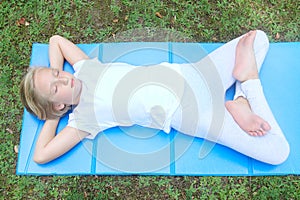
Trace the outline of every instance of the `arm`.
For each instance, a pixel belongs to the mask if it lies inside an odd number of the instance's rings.
[[[59,119],[54,120],[46,120],[38,139],[36,145],[34,157],[34,161],[38,163],[45,163],[50,161],[54,159],[67,152],[89,134],[70,127],[65,127],[56,137],[55,135]],[[63,69],[64,60],[66,60],[72,65],[79,61],[84,59],[88,59],[88,56],[82,51],[74,44],[68,40],[60,36],[56,35],[50,38],[49,45],[49,52],[50,66],[54,68]]]
[[[64,60],[68,61],[72,66],[77,62],[84,59],[88,59],[89,57],[79,48],[73,43],[65,38],[62,37],[57,35],[55,35],[50,38],[49,43],[49,54],[50,66],[54,68],[57,68],[61,70],[63,69]]]
[[[55,134],[59,120],[58,118],[53,120],[46,120],[46,121],[39,136],[38,140],[36,144],[34,155],[34,161],[40,164],[46,163],[62,155],[68,151],[72,148],[88,135],[88,133],[84,132],[68,126],[63,129],[60,133],[55,136]]]

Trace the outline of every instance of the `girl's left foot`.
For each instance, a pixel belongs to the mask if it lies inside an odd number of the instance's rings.
[[[227,109],[231,114],[234,119],[240,127],[242,129],[250,135],[255,136],[260,136],[265,135],[267,131],[271,129],[270,125],[263,119],[254,113],[253,113],[249,104],[248,100],[243,97],[239,97],[232,101],[228,101],[225,105]],[[253,47],[254,42],[256,35],[256,31],[250,31],[241,38],[237,45],[236,50],[235,66],[233,71],[233,75],[238,81],[243,82],[252,79],[257,79],[259,78]]]

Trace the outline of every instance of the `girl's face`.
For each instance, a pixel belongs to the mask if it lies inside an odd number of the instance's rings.
[[[77,79],[71,74],[67,72],[56,69],[50,68],[44,68],[37,71],[34,77],[34,82],[35,88],[40,95],[49,99],[59,110],[64,107],[59,106],[71,105],[75,105],[79,103],[80,96],[81,92],[81,81]]]

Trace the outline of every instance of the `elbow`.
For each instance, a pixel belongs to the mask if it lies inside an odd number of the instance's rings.
[[[49,162],[50,161],[47,157],[47,156],[42,153],[35,153],[33,159],[34,162],[38,164],[45,164]]]
[[[50,43],[58,43],[59,39],[60,41],[62,37],[63,38],[62,36],[58,35],[54,35],[50,37],[49,42]]]

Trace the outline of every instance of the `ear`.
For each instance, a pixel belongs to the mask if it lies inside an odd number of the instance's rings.
[[[58,111],[62,111],[66,106],[65,104],[61,103],[54,103],[53,105],[54,109]]]

